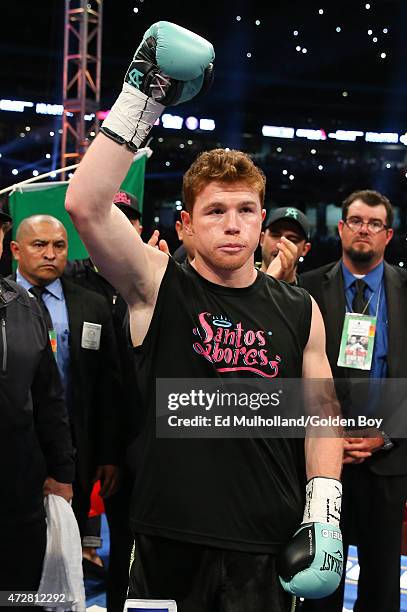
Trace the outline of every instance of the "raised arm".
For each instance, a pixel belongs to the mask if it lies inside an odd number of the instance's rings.
[[[118,144],[101,133],[96,137],[71,180],[66,197],[66,207],[94,262],[103,275],[118,289],[130,306],[140,301],[145,302],[150,301],[161,281],[168,258],[164,253],[145,245],[124,214],[119,208],[112,204],[114,195],[118,190],[131,164],[133,155],[127,148]]]
[[[88,150],[70,183],[66,200],[66,207],[92,258],[104,276],[119,290],[130,306],[141,304],[153,304],[168,261],[164,253],[143,243],[120,210],[112,204],[114,194],[119,188],[131,164],[133,152],[143,145],[153,124],[167,105],[180,103],[191,99],[210,84],[214,54],[212,45],[198,35],[169,22],[157,22],[146,31],[126,74],[122,91],[102,126],[101,131]]]

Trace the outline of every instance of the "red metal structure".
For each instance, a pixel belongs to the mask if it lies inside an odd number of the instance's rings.
[[[86,150],[91,138],[98,132],[99,122],[96,114],[99,109],[100,97],[101,69],[102,27],[103,0],[65,0],[64,56],[63,69],[63,110],[61,149],[61,168],[79,162]],[[61,173],[61,180],[65,180],[65,176]]]

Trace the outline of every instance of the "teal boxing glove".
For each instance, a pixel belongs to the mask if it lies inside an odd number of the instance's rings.
[[[151,26],[145,33],[142,42],[136,52],[125,78],[125,82],[136,87],[165,106],[180,104],[193,98],[198,94],[208,89],[213,79],[213,69],[214,51],[212,45],[201,37],[173,23],[162,21]]]
[[[137,150],[145,141],[151,128],[166,106],[179,104],[189,100],[209,89],[213,79],[214,48],[210,43],[198,35],[170,22],[161,21],[151,26],[145,33],[143,39],[136,52],[126,74],[122,91],[102,125],[101,130],[104,134],[120,144],[126,145],[132,150]]]
[[[339,525],[342,491],[342,486],[340,482],[334,479],[318,477],[310,480],[307,485],[306,494],[306,504],[304,514],[304,521],[277,559],[277,566],[282,586],[290,594],[307,599],[318,599],[328,596],[338,588],[341,580],[343,569],[343,553],[342,536]]]

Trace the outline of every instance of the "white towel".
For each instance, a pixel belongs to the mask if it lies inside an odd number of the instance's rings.
[[[50,494],[44,498],[47,523],[47,542],[40,585],[38,591],[38,604],[54,612],[68,609],[77,612],[86,612],[86,607],[82,563],[82,550],[80,534],[76,519],[70,504],[61,496]],[[50,603],[48,594],[54,594],[55,601]]]

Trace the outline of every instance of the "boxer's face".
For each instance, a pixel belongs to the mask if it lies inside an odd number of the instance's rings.
[[[265,214],[262,210],[259,194],[244,182],[229,183],[217,182],[211,182],[197,195],[192,214],[183,211],[182,216],[186,232],[193,237],[197,259],[201,258],[209,267],[229,271],[252,265],[253,254],[257,247],[261,231],[261,227]]]

